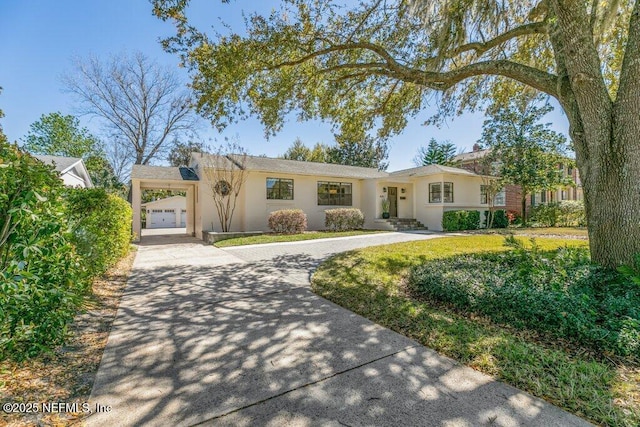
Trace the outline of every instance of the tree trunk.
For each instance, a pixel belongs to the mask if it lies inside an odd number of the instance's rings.
[[[619,157],[611,155],[612,159],[604,159],[604,166],[599,174],[587,177],[583,182],[591,254],[592,260],[600,264],[612,267],[633,262],[633,256],[640,253],[640,129],[635,129],[636,137],[626,141],[616,141],[615,145],[628,154]],[[613,128],[613,134],[619,133]]]
[[[584,4],[578,0],[552,0],[551,5],[559,22],[550,35],[557,63],[559,100],[569,119],[571,136],[576,152],[576,160],[583,184],[591,257],[594,262],[610,267],[633,263],[634,254],[640,253],[640,113],[640,87],[637,83],[640,78],[640,2],[636,3],[630,20],[628,40],[621,69],[619,86],[614,100],[610,97],[602,75],[601,63],[593,41],[593,36]]]
[[[522,215],[522,225],[526,227],[527,222],[526,209],[526,203],[527,193],[525,193],[523,188],[522,193],[521,205]]]

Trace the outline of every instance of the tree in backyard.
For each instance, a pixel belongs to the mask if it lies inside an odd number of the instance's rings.
[[[73,73],[67,74],[63,80],[67,90],[78,97],[81,112],[102,119],[108,130],[110,144],[107,149],[113,163],[119,166],[115,168],[127,172],[132,164],[148,164],[154,159],[167,157],[173,139],[191,134],[194,130],[195,118],[192,112],[189,93],[174,71],[159,65],[139,52],[132,55],[121,55],[104,62],[94,58],[75,61]]]
[[[329,162],[328,153],[328,146],[321,143],[317,143],[311,148],[307,147],[301,140],[300,138],[296,138],[292,145],[289,147],[281,157],[284,159],[293,160],[314,162],[325,163]]]
[[[434,138],[431,138],[427,146],[423,146],[418,149],[418,153],[414,159],[414,164],[417,166],[423,166],[435,164],[442,165],[451,165],[455,164],[453,160],[456,154],[456,148],[454,144],[449,141],[444,141],[440,143]]]
[[[384,161],[388,158],[388,148],[386,144],[383,140],[377,140],[369,135],[357,131],[354,136],[344,133],[335,135],[336,141],[336,145],[328,147],[327,152],[328,163],[335,163],[345,165],[373,168],[380,170],[384,170],[388,167],[388,163]]]
[[[513,184],[521,187],[522,222],[526,223],[526,200],[529,195],[539,191],[553,189],[559,186],[571,184],[570,178],[565,175],[564,166],[572,162],[566,157],[567,144],[565,136],[550,129],[550,124],[543,124],[539,121],[553,109],[547,104],[540,106],[538,98],[532,99],[526,95],[512,98],[508,104],[495,108],[489,118],[484,122],[482,137],[479,142],[489,149],[483,161],[496,167],[494,175],[498,175],[500,184]]]
[[[113,168],[106,158],[102,142],[85,127],[81,127],[79,119],[72,115],[64,115],[58,111],[50,114],[43,115],[35,122],[31,124],[28,132],[23,141],[23,148],[33,154],[49,155],[82,158],[84,161],[92,181],[95,186],[118,192],[122,191],[123,186],[115,174]]]
[[[640,129],[640,1],[543,0],[535,1],[456,0],[443,2],[431,0],[394,1],[388,0],[367,0],[346,6],[343,1],[283,0],[281,8],[268,16],[248,15],[243,31],[211,35],[201,32],[186,19],[189,1],[153,0],[153,11],[159,18],[176,22],[177,34],[163,42],[165,49],[181,54],[184,64],[190,68],[199,112],[220,127],[253,114],[260,119],[268,134],[279,131],[289,113],[296,111],[302,119],[320,118],[337,126],[361,126],[367,131],[376,128],[381,139],[398,133],[431,102],[438,102],[438,112],[432,120],[484,105],[488,96],[497,93],[490,88],[513,80],[557,99],[566,115],[584,189],[592,260],[611,266],[632,262],[634,253],[640,253]]]
[[[222,233],[230,231],[233,217],[237,204],[238,197],[247,177],[245,168],[247,156],[246,151],[236,143],[231,142],[217,148],[216,151],[210,154],[203,154],[202,160],[204,180],[212,197],[219,221]]]
[[[171,165],[175,167],[188,167],[190,163],[191,155],[193,152],[200,153],[206,151],[203,142],[194,142],[192,141],[185,143],[174,141],[168,156],[168,160]]]
[[[293,143],[285,152],[282,156],[283,159],[291,160],[304,161],[310,161],[312,150],[305,145],[298,136]]]

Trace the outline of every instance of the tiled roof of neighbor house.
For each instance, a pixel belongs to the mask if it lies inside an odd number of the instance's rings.
[[[254,156],[246,156],[245,166],[246,170],[279,173],[321,176],[358,179],[379,178],[389,176],[388,172],[378,171],[377,169],[371,168],[333,164],[280,159]],[[240,164],[241,156],[237,155],[230,156]]]
[[[453,167],[438,165],[427,165],[429,166],[424,166],[407,169],[393,172],[389,175],[394,176],[424,176],[443,173],[448,173],[453,174],[473,176],[479,176],[472,172],[462,169]]]
[[[34,157],[46,164],[50,165],[54,165],[55,169],[59,172],[63,172],[67,170],[82,160],[83,159],[73,157],[69,157],[46,155],[34,155]]]
[[[487,155],[489,151],[488,149],[483,149],[485,150],[479,150],[466,153],[459,154],[454,157],[452,161],[458,161],[462,162],[481,159]]]
[[[191,168],[178,167],[154,166],[142,165],[133,165],[131,175],[131,179],[152,179],[161,180],[192,181],[197,181],[198,177]]]

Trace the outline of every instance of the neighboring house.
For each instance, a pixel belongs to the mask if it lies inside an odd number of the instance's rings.
[[[186,227],[186,196],[174,196],[149,202],[141,204],[141,207],[145,210],[146,228],[175,228]]]
[[[584,195],[582,186],[577,168],[568,168],[564,165],[558,164],[558,168],[564,168],[566,176],[570,177],[575,185],[563,187],[559,187],[553,190],[539,192],[528,196],[526,207],[528,211],[530,207],[545,203],[566,200],[584,200]],[[520,213],[522,209],[522,191],[520,186],[516,185],[506,185],[502,192],[497,195],[494,205],[497,208],[501,208],[514,211]],[[462,168],[475,173],[484,173],[483,168],[483,159],[488,154],[488,150],[482,150],[478,144],[474,144],[473,151],[455,156],[453,160]]]
[[[474,209],[484,212],[488,205],[482,201],[481,187],[485,180],[482,176],[463,169],[434,165],[408,169],[389,173],[370,168],[247,156],[245,165],[246,181],[241,190],[231,226],[232,231],[268,231],[267,217],[271,212],[282,209],[300,208],[307,214],[309,230],[324,230],[325,210],[340,207],[361,208],[366,218],[365,227],[373,229],[392,229],[391,223],[382,219],[382,200],[387,197],[391,203],[390,216],[416,219],[432,230],[442,230],[442,215],[445,210]],[[140,236],[140,196],[143,189],[165,189],[186,191],[186,232],[202,238],[203,231],[220,231],[220,225],[211,193],[211,185],[206,180],[205,165],[213,163],[206,158],[207,154],[193,153],[190,168],[134,165],[131,175],[134,218],[134,232]]]
[[[81,158],[45,155],[32,155],[36,158],[47,165],[53,165],[59,174],[64,184],[69,187],[91,188],[93,185],[90,177],[83,161]]]

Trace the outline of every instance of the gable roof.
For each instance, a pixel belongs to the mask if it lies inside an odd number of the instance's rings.
[[[45,164],[54,166],[55,170],[59,173],[64,182],[66,176],[71,177],[71,176],[82,181],[85,187],[89,188],[93,187],[92,181],[84,162],[81,158],[49,155],[34,155],[32,156]]]
[[[470,176],[481,176],[479,175],[464,169],[446,166],[438,165],[433,165],[423,166],[397,171],[390,174],[392,176],[405,176],[416,177],[425,176],[444,173],[461,175]]]
[[[162,202],[166,202],[166,201],[179,199],[186,202],[186,196],[176,195],[174,196],[168,197],[148,202],[140,204],[142,205],[140,206],[145,206],[157,204]]]
[[[62,174],[66,172],[78,163],[83,161],[81,158],[59,156],[47,155],[34,155],[35,158],[48,165],[53,165],[57,171]]]
[[[247,155],[244,164],[245,170],[275,173],[281,173],[301,175],[324,176],[358,179],[379,178],[389,176],[389,173],[372,168],[325,163],[291,160]],[[241,163],[242,156],[238,155],[230,155],[229,158],[237,164]],[[211,161],[215,161],[212,155],[203,154]],[[205,162],[202,166],[206,166],[206,159]]]
[[[198,177],[191,168],[181,167],[151,166],[147,165],[132,165],[131,179],[149,179],[164,180],[187,181],[198,181]]]

